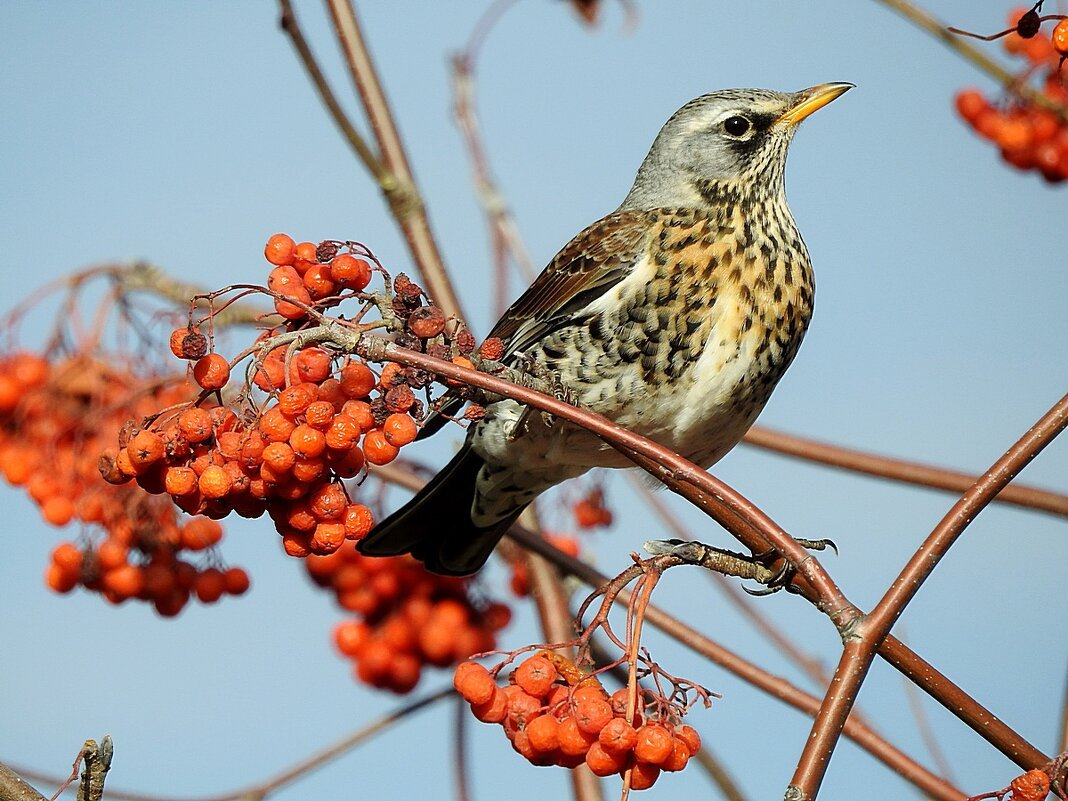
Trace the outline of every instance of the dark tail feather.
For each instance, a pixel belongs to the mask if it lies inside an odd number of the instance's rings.
[[[406,504],[376,526],[356,547],[362,554],[373,556],[389,556],[410,553],[425,564],[427,570],[444,575],[467,575],[475,572],[483,566],[497,543],[521,512],[521,508],[507,518],[485,528],[478,527],[471,521],[471,509],[474,498],[477,475],[484,462],[466,443],[453,459],[418,493]]]

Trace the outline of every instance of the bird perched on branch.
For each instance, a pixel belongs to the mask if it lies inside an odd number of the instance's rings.
[[[798,124],[853,86],[832,82],[791,94],[757,89],[722,90],[698,97],[680,108],[661,129],[621,206],[571,239],[490,332],[505,342],[505,362],[525,362],[558,379],[575,401],[707,468],[731,449],[753,423],[800,347],[812,312],[814,284],[809,255],[788,206],[783,185],[787,150]],[[549,424],[521,404],[507,399],[488,405],[484,419],[471,426],[460,452],[412,500],[377,526],[357,547],[366,555],[412,554],[434,572],[460,576],[478,570],[519,513],[544,490],[595,467],[628,467],[632,463],[594,435],[561,419]]]

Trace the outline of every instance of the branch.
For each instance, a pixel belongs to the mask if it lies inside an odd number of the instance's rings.
[[[815,798],[842,729],[879,646],[887,637],[892,627],[927,578],[977,514],[1033,459],[1068,425],[1068,395],[1065,395],[972,486],[939,523],[917,551],[867,618],[857,621],[850,632],[832,683],[800,758],[788,796],[799,801]],[[1040,766],[1021,764],[1022,754],[1012,748],[1002,752],[1026,769]]]
[[[975,483],[978,477],[966,473],[944,469],[921,463],[897,459],[835,445],[754,425],[746,434],[743,442],[754,447],[842,469],[915,485],[959,493],[964,492]],[[1068,518],[1068,495],[1021,484],[1008,485],[995,497],[995,501],[1046,512]]]
[[[381,185],[392,213],[403,233],[414,260],[419,267],[429,294],[449,317],[464,319],[462,308],[452,286],[433,235],[425,207],[415,182],[402,142],[350,0],[325,0],[334,22],[336,34],[380,150],[382,161],[394,178],[392,185]]]
[[[121,801],[260,801],[279,790],[331,762],[374,736],[413,714],[438,701],[455,695],[453,688],[449,686],[407,704],[378,718],[335,743],[288,768],[275,776],[256,784],[226,793],[190,799],[182,796],[166,796],[118,791],[108,788],[107,798]],[[19,773],[41,782],[59,786],[63,781],[51,776],[20,768]],[[40,801],[29,795],[24,801]]]
[[[0,800],[5,801],[48,801],[48,799],[27,783],[20,775],[4,764],[0,762]]]
[[[946,25],[928,12],[906,0],[877,0],[900,14],[913,24],[929,33],[1008,89],[1031,103],[1047,109],[1055,113],[1064,120],[1068,120],[1068,108],[1053,101],[990,58],[984,51],[949,31]]]

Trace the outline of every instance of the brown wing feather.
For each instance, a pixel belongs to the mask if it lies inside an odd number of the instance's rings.
[[[507,310],[490,334],[504,340],[506,354],[524,350],[539,339],[550,329],[573,315],[594,299],[610,289],[628,274],[644,249],[645,239],[650,229],[649,211],[624,211],[614,213],[592,224],[576,236],[559,252],[535,281]]]
[[[626,277],[644,249],[654,211],[620,211],[607,216],[589,226],[572,239],[554,258],[528,289],[508,309],[489,334],[505,342],[505,358],[530,346],[552,329],[573,319],[575,313]],[[421,440],[433,435],[446,423],[446,417],[432,413],[417,438]],[[445,395],[439,408],[447,415],[454,415],[463,404],[463,400]]]

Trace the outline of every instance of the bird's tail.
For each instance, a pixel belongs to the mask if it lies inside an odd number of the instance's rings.
[[[452,460],[421,490],[405,505],[377,525],[356,547],[362,554],[373,556],[390,556],[409,553],[424,563],[427,569],[438,574],[459,576],[474,573],[484,565],[495,546],[522,511],[521,507],[504,519],[486,527],[476,526],[471,517],[478,473],[485,462],[466,443]]]

